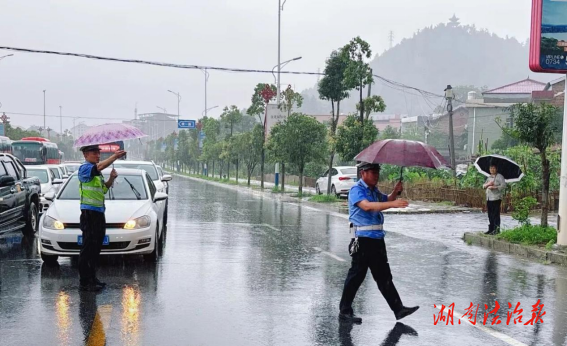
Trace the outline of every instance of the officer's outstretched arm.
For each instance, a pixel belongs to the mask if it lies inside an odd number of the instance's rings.
[[[383,211],[392,208],[405,208],[408,206],[408,202],[404,200],[399,199],[399,200],[384,202],[369,202],[368,200],[364,200],[358,203],[358,207],[359,207],[365,211]]]
[[[97,170],[100,172],[111,165],[113,162],[127,154],[126,153],[126,152],[122,150],[118,150],[111,156],[107,159],[97,164]]]

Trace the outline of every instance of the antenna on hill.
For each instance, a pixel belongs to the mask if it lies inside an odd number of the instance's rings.
[[[394,36],[394,32],[392,31],[390,31],[389,36],[389,48],[391,49],[393,46]]]

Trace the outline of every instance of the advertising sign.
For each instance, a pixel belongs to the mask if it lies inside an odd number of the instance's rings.
[[[531,37],[530,42],[530,69],[535,72],[560,73],[567,73],[567,0],[533,0],[532,15]]]
[[[280,111],[276,104],[268,104],[267,107],[267,117],[265,120],[265,125],[266,135],[269,135],[271,128],[277,123],[283,121],[286,117],[286,113]]]

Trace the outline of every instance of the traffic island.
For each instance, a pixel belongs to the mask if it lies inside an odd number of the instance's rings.
[[[557,247],[555,249],[547,250],[544,246],[534,245],[528,245],[513,243],[487,235],[481,232],[468,232],[464,234],[463,239],[467,244],[480,246],[497,251],[511,254],[530,259],[536,260],[545,263],[552,263],[562,265],[567,265],[567,250]]]

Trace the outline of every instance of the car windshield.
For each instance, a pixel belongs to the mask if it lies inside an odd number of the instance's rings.
[[[68,172],[71,173],[72,173],[79,169],[80,165],[78,164],[66,164],[65,166]]]
[[[141,175],[119,175],[116,179],[112,187],[105,195],[106,200],[137,200],[139,199],[144,200],[148,198],[144,181]],[[80,200],[79,189],[79,183],[78,176],[75,175],[70,178],[68,183],[65,186],[58,198],[62,200]],[[109,179],[109,175],[104,175],[105,179]]]
[[[350,175],[357,174],[357,172],[356,168],[344,168],[339,170],[343,173],[341,174]]]
[[[114,165],[115,168],[117,168],[140,169],[146,171],[150,176],[152,180],[159,180],[158,174],[155,166],[152,163],[144,164],[124,163],[120,162],[121,163],[115,162]]]
[[[41,169],[27,168],[27,171],[28,177],[37,177],[40,181],[40,183],[44,184],[49,182],[49,178],[47,170]]]
[[[59,170],[56,168],[50,168],[51,172],[54,174],[55,178],[60,179],[61,177]]]

